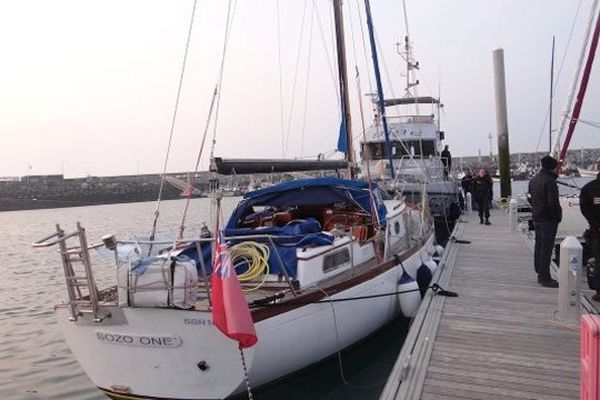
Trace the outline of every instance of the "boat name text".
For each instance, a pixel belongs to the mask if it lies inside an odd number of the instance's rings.
[[[208,327],[212,326],[212,321],[207,319],[189,318],[184,318],[184,323],[185,325],[202,326],[206,326]]]
[[[179,336],[175,335],[168,336],[168,335],[163,336],[151,335],[132,335],[112,333],[96,331],[96,339],[104,343],[137,347],[154,348],[173,348],[181,346],[182,340]]]

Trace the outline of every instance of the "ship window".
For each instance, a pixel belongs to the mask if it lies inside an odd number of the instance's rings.
[[[326,273],[334,270],[346,264],[350,261],[350,257],[349,250],[346,248],[342,249],[342,250],[325,256],[323,260],[323,272]]]

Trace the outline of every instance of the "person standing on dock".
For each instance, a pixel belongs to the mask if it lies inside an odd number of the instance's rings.
[[[452,160],[451,154],[449,150],[449,146],[445,145],[444,149],[441,153],[441,160],[444,166],[444,175],[445,179],[448,179],[448,176],[451,170],[451,166]]]
[[[476,177],[471,182],[470,188],[473,199],[477,205],[480,222],[480,224],[484,224],[484,216],[485,218],[485,225],[491,225],[489,220],[490,214],[490,206],[492,198],[492,181],[485,169],[480,169]]]
[[[558,287],[558,282],[552,279],[550,273],[550,263],[558,226],[562,218],[562,210],[559,201],[559,196],[557,182],[559,164],[557,160],[550,156],[545,156],[540,160],[542,168],[529,182],[528,194],[532,210],[533,221],[535,233],[534,265],[538,278],[538,283],[545,287]]]
[[[579,198],[580,200],[580,208],[581,212],[586,219],[589,225],[589,232],[586,236],[586,242],[589,241],[589,245],[595,260],[594,274],[590,283],[590,287],[594,289],[597,293],[591,298],[595,301],[600,301],[600,172],[594,180],[587,183],[581,190]]]

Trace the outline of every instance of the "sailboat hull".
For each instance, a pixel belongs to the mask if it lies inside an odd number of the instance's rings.
[[[57,306],[57,314],[60,327],[70,348],[86,373],[98,387],[114,398],[219,399],[245,391],[244,375],[237,343],[224,337],[212,324],[210,312],[152,308],[110,308],[111,317],[95,323],[88,314],[71,322],[68,307]],[[366,337],[399,315],[400,307],[397,295],[332,303],[326,302],[304,305],[259,321],[255,325],[259,340],[257,345],[244,351],[251,384],[256,387],[290,374],[326,358]],[[415,271],[431,256],[427,250],[433,246],[433,235],[429,235],[424,246],[397,265],[372,278],[332,295],[330,299],[336,299],[396,293],[402,273]]]

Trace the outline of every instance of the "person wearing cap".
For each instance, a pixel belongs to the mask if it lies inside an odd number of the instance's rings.
[[[489,220],[490,214],[490,208],[492,197],[493,199],[492,192],[493,184],[491,178],[485,169],[480,169],[476,177],[471,182],[471,187],[470,187],[473,199],[477,205],[480,224],[491,225]],[[485,216],[485,222],[483,221]]]
[[[452,159],[451,154],[449,150],[449,146],[445,145],[444,149],[441,153],[441,160],[444,167],[444,171],[443,171],[445,179],[448,179],[448,176],[451,170]]]
[[[581,212],[589,224],[589,228],[585,235],[586,241],[591,250],[595,260],[594,272],[589,286],[597,292],[592,298],[595,301],[600,301],[600,172],[596,179],[584,185],[580,192],[580,208]]]
[[[550,156],[546,156],[541,159],[541,169],[529,182],[529,187],[528,191],[532,212],[535,235],[534,265],[538,278],[538,283],[545,287],[558,287],[558,282],[552,279],[550,273],[550,263],[558,226],[562,218],[562,210],[559,201],[559,196],[557,183],[559,164],[557,160]]]

